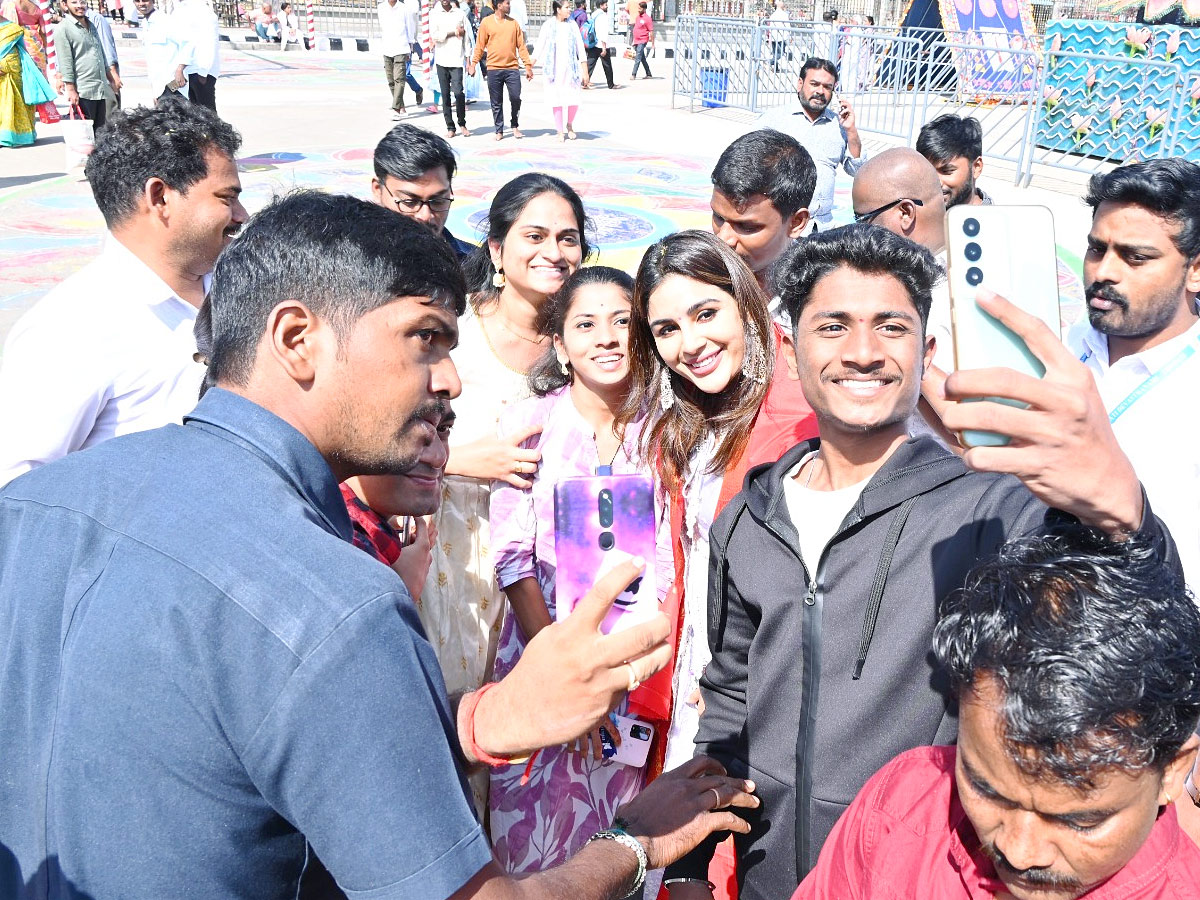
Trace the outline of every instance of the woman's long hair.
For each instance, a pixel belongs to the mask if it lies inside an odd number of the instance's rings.
[[[643,257],[635,281],[629,342],[631,391],[619,417],[628,422],[641,410],[659,411],[662,373],[667,371],[675,397],[673,405],[659,415],[642,436],[644,458],[657,460],[661,478],[668,490],[677,491],[688,471],[690,457],[711,430],[718,436],[718,445],[709,472],[723,471],[736,462],[748,442],[751,427],[767,393],[775,358],[775,345],[767,299],[747,265],[722,242],[708,231],[690,230],[670,235],[651,247]],[[651,295],[669,276],[679,276],[711,285],[733,296],[746,328],[746,355],[761,354],[769,380],[759,383],[738,373],[722,393],[707,395],[691,382],[666,368],[658,353],[649,324],[648,304]]]
[[[498,297],[501,291],[492,284],[497,271],[491,260],[489,242],[494,241],[502,247],[510,230],[530,202],[543,194],[550,193],[560,196],[570,205],[575,215],[580,235],[581,261],[585,261],[595,252],[587,237],[589,224],[581,198],[571,186],[559,178],[541,172],[530,172],[519,175],[508,182],[494,195],[487,218],[487,233],[480,246],[471,253],[462,266],[473,308],[478,312]]]
[[[626,272],[607,266],[592,266],[580,268],[570,276],[559,291],[542,307],[537,320],[537,329],[540,334],[563,339],[566,318],[580,289],[590,285],[610,284],[622,291],[632,302],[634,281]],[[563,372],[552,342],[546,351],[530,371],[529,380],[531,391],[538,396],[544,396],[570,383],[573,377]]]

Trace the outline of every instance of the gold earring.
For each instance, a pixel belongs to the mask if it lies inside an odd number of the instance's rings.
[[[492,286],[498,289],[502,289],[507,282],[502,270],[498,270],[492,277]]]

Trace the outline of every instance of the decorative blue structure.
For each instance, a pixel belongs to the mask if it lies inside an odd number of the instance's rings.
[[[1123,162],[1173,155],[1200,163],[1200,29],[1076,20],[1050,22],[1046,30],[1045,83],[1034,140],[1039,148]]]

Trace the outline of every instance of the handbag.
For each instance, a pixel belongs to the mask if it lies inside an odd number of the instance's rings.
[[[62,119],[61,126],[65,149],[65,168],[68,173],[84,166],[95,145],[94,123],[84,117],[82,111],[77,104],[73,104],[67,118]]]

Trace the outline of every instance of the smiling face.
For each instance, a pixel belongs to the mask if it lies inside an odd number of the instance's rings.
[[[1148,836],[1162,805],[1170,802],[1163,785],[1176,775],[1172,766],[1167,779],[1156,769],[1099,772],[1092,790],[1082,791],[1061,782],[1030,777],[1015,764],[1003,739],[1002,688],[994,678],[984,676],[962,696],[955,779],[960,802],[1001,881],[1015,900],[1075,900],[1115,874],[1136,854]]]
[[[188,268],[202,274],[211,271],[219,254],[232,240],[250,215],[239,200],[242,189],[235,160],[222,153],[211,149],[206,153],[207,175],[183,192],[166,189],[170,198],[170,225],[174,233],[169,250],[176,257],[187,261]]]
[[[666,366],[708,395],[721,393],[739,377],[746,351],[745,326],[743,316],[733,295],[704,282],[678,275],[670,275],[663,280],[648,298],[648,320],[657,351]]]
[[[508,231],[502,247],[494,241],[488,241],[493,265],[504,274],[508,287],[529,298],[544,299],[560,289],[568,276],[582,263],[581,226],[570,203],[556,193],[542,193],[529,202]]]
[[[983,201],[976,191],[976,180],[982,172],[983,164],[982,157],[972,162],[965,157],[959,156],[947,160],[931,162],[937,172],[942,188],[945,209],[961,204],[978,205]]]
[[[1183,332],[1195,322],[1191,300],[1200,289],[1200,257],[1189,262],[1171,240],[1179,226],[1143,207],[1127,203],[1103,202],[1095,211],[1084,262],[1084,272],[1089,320],[1094,328],[1107,335],[1124,338],[1144,338],[1165,332],[1169,337]]]
[[[748,203],[738,204],[720,190],[714,188],[710,202],[712,214],[712,231],[743,260],[761,282],[774,263],[801,234],[808,218],[807,210],[802,210],[786,221],[767,195],[754,195]]]
[[[835,439],[840,434],[904,434],[907,422],[916,409],[923,371],[932,359],[934,339],[924,338],[918,311],[902,283],[890,274],[864,274],[844,265],[817,281],[796,325],[796,359],[802,390],[817,416],[823,440]]]
[[[358,477],[358,491],[366,504],[384,517],[430,515],[436,512],[440,504],[444,470],[449,454],[448,438],[455,416],[448,408],[438,428],[438,438],[428,444],[422,449],[414,466],[401,475],[366,475]]]
[[[569,363],[574,382],[600,396],[627,385],[629,373],[628,344],[631,303],[624,291],[613,283],[586,284],[577,290],[565,317],[562,334],[554,337],[555,351],[560,363]]]
[[[341,340],[335,360],[321,387],[328,400],[323,407],[337,431],[329,453],[347,475],[403,475],[420,468],[424,459],[429,467],[439,458],[450,401],[460,393],[462,387],[449,351],[457,344],[457,318],[450,308],[418,298],[401,298],[361,316]]]

